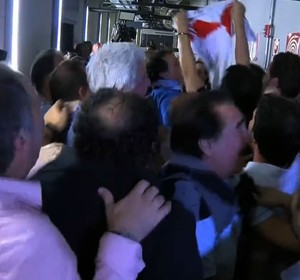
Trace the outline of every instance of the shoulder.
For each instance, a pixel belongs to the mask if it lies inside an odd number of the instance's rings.
[[[25,207],[20,210],[8,213],[9,215],[0,217],[0,233],[1,237],[0,246],[1,247],[0,251],[5,250],[9,256],[17,257],[17,260],[26,259],[38,255],[42,256],[45,254],[54,256],[59,252],[60,255],[70,255],[69,249],[63,237],[52,224],[47,216],[43,214],[38,210],[30,207]]]

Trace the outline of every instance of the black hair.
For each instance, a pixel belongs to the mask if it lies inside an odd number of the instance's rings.
[[[300,106],[293,100],[289,100],[279,96],[269,95],[265,95],[261,100],[257,108],[254,120],[253,131],[253,137],[258,146],[259,151],[268,163],[281,167],[288,167],[293,161],[299,151],[300,145]]]
[[[148,60],[146,64],[147,73],[151,83],[155,82],[160,79],[161,79],[160,74],[168,71],[168,63],[163,59],[169,54],[173,54],[173,50],[163,49],[165,50],[154,51],[153,53],[149,53]]]
[[[59,64],[52,74],[49,82],[49,86],[53,103],[54,103],[61,98],[64,102],[78,100],[79,98],[79,90],[82,86],[88,88],[87,76],[84,65],[81,61],[73,59],[71,60],[66,60]]]
[[[48,75],[54,70],[55,66],[55,58],[60,55],[61,55],[61,53],[55,50],[51,49],[46,51],[42,52],[38,55],[36,57],[31,67],[30,74],[31,80],[36,89],[39,94],[42,94],[42,89],[45,81]]]
[[[280,53],[275,56],[270,66],[270,78],[278,78],[278,87],[280,90],[282,96],[289,98],[295,98],[300,92],[300,58],[299,56],[289,52],[284,53]]]
[[[85,56],[90,54],[92,52],[92,48],[93,46],[91,41],[86,41],[82,42],[78,44],[77,45],[75,49],[75,53],[76,52],[78,56],[86,58],[85,57]]]
[[[154,152],[153,148],[158,142],[158,122],[154,108],[146,99],[134,94],[119,92],[113,89],[100,89],[97,93],[89,98],[82,106],[74,127],[75,137],[75,146],[79,155],[95,160],[103,160],[111,162],[117,165],[126,163],[126,164],[145,166]],[[112,109],[112,113],[118,107],[115,118],[108,117],[101,114],[102,107],[110,103],[115,98],[118,104]],[[121,120],[121,124],[115,121],[112,121],[116,119]]]
[[[247,125],[251,119],[258,102],[262,96],[263,86],[262,80],[248,67],[243,65],[233,65],[228,68],[222,80],[221,85],[221,90],[225,92],[230,95],[236,105],[244,115]]]
[[[4,175],[15,155],[15,150],[14,141],[21,129],[32,129],[32,120],[31,101],[29,95],[26,91],[20,80],[17,76],[19,74],[13,73],[10,69],[6,69],[0,65],[1,66],[0,71],[0,175]]]
[[[202,158],[203,154],[198,144],[199,139],[217,139],[221,133],[223,128],[223,123],[215,109],[218,105],[229,104],[233,104],[232,100],[227,95],[220,91],[208,91],[195,94],[193,96],[187,95],[181,98],[181,100],[177,100],[177,106],[173,106],[171,110],[171,119],[172,125],[170,142],[172,151],[186,154]]]
[[[250,69],[255,76],[256,74],[256,77],[262,81],[263,81],[264,78],[266,74],[266,71],[260,66],[256,64],[252,63],[250,63],[249,66]]]

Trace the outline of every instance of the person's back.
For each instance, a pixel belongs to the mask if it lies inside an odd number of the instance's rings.
[[[151,106],[144,99],[134,95],[124,95],[113,90],[106,89],[98,93],[84,104],[78,118],[78,122],[75,128],[76,137],[75,146],[79,157],[70,165],[63,163],[63,169],[58,169],[55,164],[65,162],[58,159],[39,171],[36,178],[42,181],[43,195],[43,209],[50,217],[52,221],[60,230],[77,256],[79,271],[83,279],[91,279],[94,272],[94,261],[98,240],[107,228],[103,205],[97,195],[98,187],[105,185],[112,192],[116,200],[123,198],[132,188],[132,184],[144,178],[155,184],[155,177],[145,167],[151,155],[157,132],[157,122]],[[181,206],[173,205],[173,211],[181,213],[181,218],[177,219],[172,218],[172,214],[144,241],[143,246],[146,269],[141,275],[141,279],[187,279],[202,279],[202,266],[193,232],[195,227],[194,219]],[[173,254],[177,251],[187,252],[184,256],[180,254]],[[184,239],[189,240],[183,244]]]

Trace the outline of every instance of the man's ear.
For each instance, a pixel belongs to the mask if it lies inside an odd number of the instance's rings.
[[[79,88],[79,98],[80,100],[84,100],[87,99],[87,98],[90,94],[88,87],[83,86]]]
[[[212,140],[204,139],[198,141],[198,145],[201,150],[206,157],[210,157],[211,156],[213,152],[212,147]]]

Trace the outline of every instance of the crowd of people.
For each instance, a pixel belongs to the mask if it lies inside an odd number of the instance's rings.
[[[220,85],[212,89],[208,68],[202,60],[195,60],[191,47],[186,13],[182,11],[173,16],[178,36],[179,59],[171,50],[142,49],[133,43],[117,42],[100,45],[93,51],[91,45],[85,42],[76,48],[77,55],[67,57],[55,50],[48,50],[38,55],[32,64],[30,78],[12,70],[5,64],[0,64],[0,238],[0,279],[7,280],[29,279],[140,280],[253,280],[300,279],[300,172],[298,164],[300,147],[300,57],[291,53],[280,53],[275,57],[266,71],[250,61],[244,25],[245,7],[238,1],[234,1],[231,15],[236,34],[235,57],[236,63],[227,69]]]

